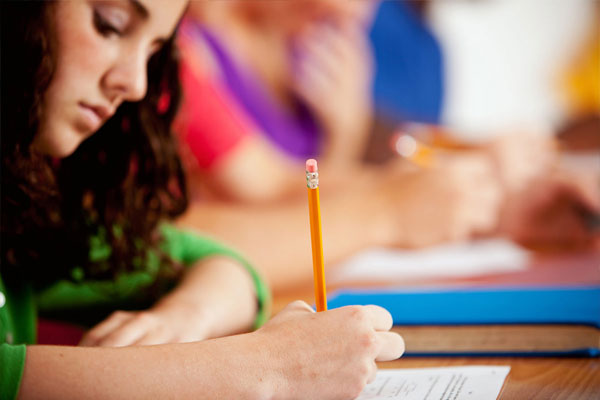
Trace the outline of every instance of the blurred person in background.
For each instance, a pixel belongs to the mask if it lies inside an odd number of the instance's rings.
[[[562,109],[560,121],[553,130],[560,152],[555,164],[549,171],[510,203],[502,225],[504,230],[518,241],[532,247],[554,249],[593,246],[600,247],[600,3],[574,3],[572,8],[586,12],[580,19],[580,25],[585,28],[576,38],[567,55],[559,64],[560,73],[556,74],[557,81],[554,88],[561,101]]]
[[[275,290],[311,278],[309,242],[303,169],[304,159],[318,156],[320,167],[326,265],[331,265],[364,248],[374,246],[419,247],[447,241],[463,239],[495,229],[502,194],[489,155],[480,152],[458,157],[444,157],[438,168],[416,169],[396,159],[382,165],[366,165],[363,161],[374,113],[373,98],[373,64],[368,35],[375,1],[264,2],[258,1],[192,2],[188,17],[182,24],[178,41],[182,56],[181,75],[185,99],[177,124],[195,203],[179,223],[200,229],[236,246],[260,266]],[[254,234],[258,225],[262,235]]]
[[[586,248],[598,238],[597,220],[600,207],[600,156],[598,152],[600,129],[598,98],[600,94],[600,75],[599,3],[587,0],[561,1],[528,0],[524,1],[477,1],[431,2],[427,13],[428,20],[441,44],[445,63],[445,96],[441,122],[451,134],[453,140],[471,145],[489,141],[489,148],[500,162],[506,196],[499,232],[527,246],[537,248]],[[589,151],[573,153],[575,149]]]
[[[504,193],[504,200],[497,234],[507,236],[521,244],[534,249],[564,249],[585,248],[598,241],[598,213],[600,209],[600,88],[600,67],[599,4],[585,0],[569,2],[527,1],[384,2],[377,21],[383,21],[371,31],[378,61],[376,83],[377,124],[368,154],[370,159],[383,160],[398,156],[396,149],[408,135],[427,147],[464,151],[478,149],[488,154],[492,159]],[[406,111],[397,105],[404,102],[406,94],[413,95],[410,84],[402,83],[406,76],[412,76],[411,82],[425,81],[429,84],[420,84],[418,92],[427,93],[427,101],[418,96],[412,96],[420,108]],[[389,38],[404,28],[404,40],[411,39],[415,46],[409,59],[400,49],[407,46],[392,46]],[[411,72],[407,65],[421,64],[424,59],[429,60],[423,76]],[[425,27],[421,30],[409,29],[418,25]],[[390,135],[395,146],[389,146]]]

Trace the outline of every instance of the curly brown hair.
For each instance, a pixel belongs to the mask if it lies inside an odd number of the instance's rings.
[[[0,74],[1,96],[1,233],[0,250],[2,255],[0,269],[3,278],[17,274],[43,286],[60,278],[68,278],[75,266],[80,267],[87,278],[98,279],[112,278],[121,272],[141,268],[149,249],[155,249],[159,238],[156,229],[161,220],[179,215],[187,206],[185,179],[170,129],[180,98],[174,42],[173,37],[148,62],[148,92],[142,101],[122,104],[114,116],[95,134],[84,142],[71,156],[60,160],[37,154],[30,148],[39,125],[41,101],[52,78],[55,64],[49,2],[1,1],[1,67]],[[109,249],[102,261],[91,260],[92,239],[103,241]]]

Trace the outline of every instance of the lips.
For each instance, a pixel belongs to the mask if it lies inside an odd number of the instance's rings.
[[[102,124],[109,118],[113,115],[114,109],[109,107],[93,105],[81,102],[79,105],[81,113],[82,119],[85,129],[88,129],[92,131],[99,129]]]

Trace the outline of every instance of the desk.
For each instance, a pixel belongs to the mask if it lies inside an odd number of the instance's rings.
[[[550,357],[546,358],[528,357],[406,357],[392,362],[378,363],[380,368],[417,368],[468,365],[509,365],[511,369],[499,398],[503,400],[563,399],[584,400],[596,400],[600,398],[600,358],[566,358]],[[312,293],[309,289],[303,293],[300,291],[284,295],[276,295],[274,299],[274,311],[279,311],[287,304],[296,299],[302,299],[310,304],[314,302]]]
[[[600,358],[582,358],[550,357],[545,358],[531,357],[406,357],[395,361],[378,364],[380,368],[416,368],[465,365],[509,365],[511,369],[499,398],[503,400],[542,399],[552,399],[595,400],[600,399]],[[297,299],[303,300],[310,304],[314,304],[314,295],[312,291],[312,283],[308,283],[303,287],[299,287],[284,294],[275,294],[274,298],[273,311],[277,312],[290,302]],[[546,275],[554,273],[562,277],[564,272],[558,274],[559,265],[566,265],[561,262],[560,257],[552,257],[553,263],[548,260],[543,263],[536,262],[526,274],[521,274],[520,279],[529,282],[525,277],[531,275],[533,271],[539,272],[542,267]],[[597,252],[592,255],[581,255],[586,262],[577,262],[583,271],[589,283],[598,282],[598,271]],[[492,279],[497,282],[508,280],[508,275],[501,279]],[[576,283],[580,283],[581,276],[572,279]],[[486,279],[481,278],[480,281],[491,282],[490,278]]]
[[[509,365],[511,369],[499,398],[503,400],[561,399],[588,400],[600,398],[600,358],[535,358],[513,357],[407,357],[395,361],[379,364],[379,368],[409,368],[472,365]]]

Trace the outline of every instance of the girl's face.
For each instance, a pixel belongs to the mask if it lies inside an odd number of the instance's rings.
[[[59,1],[51,5],[52,25],[54,29],[54,37],[56,60],[54,75],[44,96],[39,130],[36,135],[33,144],[38,151],[56,157],[64,157],[73,153],[79,144],[99,129],[105,121],[111,117],[123,101],[139,101],[145,96],[147,85],[147,61],[172,34],[187,4],[187,0],[125,0],[117,1],[95,0]]]

